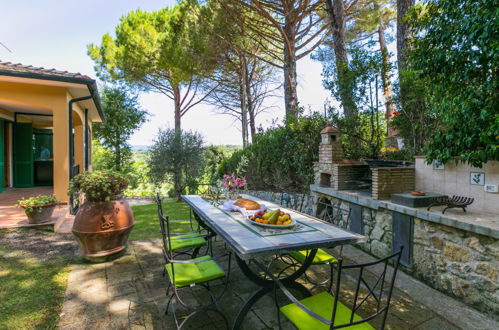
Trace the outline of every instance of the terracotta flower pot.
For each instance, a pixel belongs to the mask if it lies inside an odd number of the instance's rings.
[[[25,212],[28,218],[29,223],[33,224],[42,223],[50,219],[55,208],[55,204],[49,204],[49,205],[38,207],[34,207],[33,206],[32,211],[27,211],[29,210],[25,209]]]
[[[78,241],[84,257],[88,260],[96,262],[104,261],[115,257],[121,252],[125,250],[129,234],[133,228],[134,224],[133,214],[127,201],[123,197],[119,199],[107,202],[93,202],[87,201],[79,207],[73,226],[72,231]]]

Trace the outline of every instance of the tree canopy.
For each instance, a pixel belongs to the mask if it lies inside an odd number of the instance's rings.
[[[132,95],[123,87],[108,87],[104,86],[101,93],[102,107],[106,118],[105,122],[95,124],[93,131],[94,137],[98,139],[104,147],[108,148],[111,152],[107,164],[114,170],[120,171],[130,163],[131,157],[131,149],[127,142],[130,137],[147,119],[147,111],[141,109],[139,104],[137,95]]]
[[[174,101],[175,125],[177,133],[180,129],[180,119],[189,110],[202,101],[204,97],[199,93],[198,84],[207,72],[213,68],[217,60],[217,44],[210,39],[211,34],[204,30],[201,20],[209,16],[209,8],[200,5],[197,1],[189,0],[184,0],[172,7],[166,7],[160,10],[148,12],[141,10],[135,10],[122,17],[115,30],[115,38],[106,33],[102,38],[100,47],[92,44],[88,46],[88,51],[95,64],[95,68],[101,78],[109,80],[121,80],[145,90],[150,90],[164,94]]]
[[[427,84],[427,95],[430,115],[433,120],[434,130],[429,138],[427,149],[428,161],[435,159],[445,162],[454,157],[459,157],[464,161],[479,167],[488,160],[499,160],[499,106],[498,102],[499,82],[498,78],[499,66],[499,39],[498,35],[499,19],[497,15],[497,3],[492,0],[475,0],[471,1],[451,0],[428,1],[414,13],[414,27],[417,34],[410,60],[412,67]]]

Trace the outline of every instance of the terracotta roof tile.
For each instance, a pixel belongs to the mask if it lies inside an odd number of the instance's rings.
[[[337,128],[330,125],[326,126],[320,133],[320,134],[331,133],[340,133],[340,132]]]
[[[66,71],[62,71],[54,69],[48,69],[41,67],[37,67],[30,65],[24,65],[20,63],[15,64],[11,62],[5,62],[0,60],[0,70],[6,70],[20,72],[25,72],[44,75],[59,76],[59,77],[74,78],[85,79],[92,80],[92,78],[86,75],[79,73],[73,73]]]

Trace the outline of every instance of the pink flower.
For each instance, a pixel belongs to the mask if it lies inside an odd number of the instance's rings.
[[[241,177],[236,177],[234,173],[229,174],[224,174],[223,176],[223,180],[221,180],[221,184],[226,187],[229,191],[234,190],[232,189],[242,188],[247,185],[247,181],[245,177],[239,178]]]

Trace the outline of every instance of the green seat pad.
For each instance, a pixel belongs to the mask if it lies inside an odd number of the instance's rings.
[[[190,234],[175,236],[171,236],[170,240],[171,242],[171,247],[172,251],[185,248],[197,247],[206,244],[206,240],[202,237],[200,237],[198,233],[194,233]],[[186,237],[192,237],[190,238],[184,238]],[[182,236],[182,239],[178,239],[181,238]]]
[[[201,283],[226,276],[223,270],[214,260],[204,261],[203,260],[211,258],[207,255],[202,257],[196,258],[190,261],[200,261],[195,263],[171,263],[164,266],[173,282],[172,266],[174,268],[175,274],[175,281],[176,287],[182,287],[197,283]]]
[[[318,249],[316,255],[313,260],[311,264],[324,264],[328,262],[331,263],[335,263],[339,261],[333,256],[321,249]],[[299,262],[303,264],[304,263],[306,258],[309,251],[305,250],[302,251],[294,252],[289,253],[289,255]]]
[[[329,329],[330,326],[309,315],[296,305],[293,303],[280,308],[281,312],[300,330],[314,330]],[[334,297],[327,292],[322,292],[318,294],[299,301],[315,313],[328,320],[331,320],[334,301]],[[351,314],[351,310],[339,301],[338,301],[335,319],[335,326],[349,323]],[[369,329],[374,330],[372,326],[366,322],[345,328],[346,329],[354,329],[365,330]],[[353,320],[358,321],[363,319],[355,313]]]

